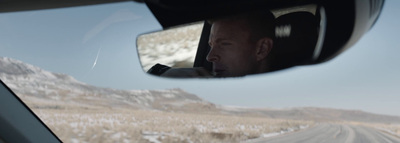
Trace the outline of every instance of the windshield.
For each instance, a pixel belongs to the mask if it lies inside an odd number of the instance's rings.
[[[136,38],[141,34],[163,29],[145,4],[130,2],[58,9],[5,13],[0,13],[0,79],[16,93],[41,119],[64,142],[193,142],[236,142],[269,137],[313,127],[320,123],[334,123],[341,122],[385,129],[400,136],[400,88],[400,70],[399,43],[397,39],[400,22],[395,15],[400,12],[397,7],[400,3],[394,0],[388,0],[377,23],[357,44],[333,60],[319,65],[298,67],[265,75],[258,75],[228,79],[173,79],[154,77],[143,72],[136,49]]]

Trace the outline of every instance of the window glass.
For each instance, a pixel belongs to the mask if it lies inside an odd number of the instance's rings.
[[[400,65],[399,60],[400,46],[397,40],[400,22],[393,14],[400,12],[397,6],[399,2],[388,1],[384,10],[377,23],[355,46],[331,61],[320,65],[301,67],[260,76],[247,76],[243,78],[173,80],[151,76],[143,72],[136,47],[136,38],[142,34],[163,29],[144,3],[128,2],[69,8],[6,13],[0,13],[0,79],[17,94],[63,142],[237,142],[244,141],[255,142],[279,135],[289,135],[303,129],[319,129],[334,134],[344,130],[347,134],[357,130],[363,132],[365,128],[359,125],[374,129],[378,128],[395,135],[400,135],[399,105]],[[277,15],[285,14],[276,12]]]

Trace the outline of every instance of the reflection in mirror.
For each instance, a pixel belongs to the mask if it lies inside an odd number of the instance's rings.
[[[183,78],[194,77],[198,78],[221,77],[240,77],[253,74],[257,74],[270,72],[288,68],[298,65],[305,65],[311,62],[318,48],[316,43],[324,38],[319,39],[320,31],[325,29],[320,24],[320,14],[316,5],[308,5],[276,10],[258,10],[206,20],[207,22],[203,24],[203,22],[196,24],[143,35],[138,38],[138,48],[139,54],[144,70],[151,74],[166,77],[174,77]],[[200,64],[192,65],[195,59],[195,63],[202,63]],[[212,63],[211,67],[205,64]]]
[[[188,68],[193,67],[193,65],[198,45],[203,25],[203,22],[197,22],[192,24],[188,25],[181,26],[157,32],[140,35],[137,40],[137,44],[139,57],[144,71],[148,71],[151,67],[157,64],[161,64],[169,67],[182,68]]]

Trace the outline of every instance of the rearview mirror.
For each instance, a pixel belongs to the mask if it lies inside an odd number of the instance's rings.
[[[318,49],[321,45],[325,28],[324,18],[319,15],[324,15],[322,7],[317,15],[317,5],[306,5],[272,11],[267,10],[259,11],[254,11],[212,19],[205,22],[199,22],[139,36],[137,40],[139,57],[144,70],[150,74],[168,77],[235,77],[253,74],[265,73],[284,69],[298,65],[303,65],[313,60],[318,53]]]
[[[200,20],[211,21],[219,20],[241,14],[257,11],[271,11],[276,19],[272,20],[265,20],[276,24],[274,29],[275,33],[274,37],[269,36],[273,41],[273,48],[260,51],[267,51],[267,59],[267,66],[266,70],[255,72],[248,72],[244,74],[231,74],[236,70],[250,69],[255,62],[246,62],[240,66],[228,66],[227,63],[233,63],[238,64],[244,60],[237,60],[242,57],[231,53],[223,56],[220,52],[213,51],[213,49],[221,49],[222,46],[215,41],[218,37],[212,37],[213,33],[212,28],[215,24],[204,22],[203,27],[194,60],[193,67],[187,68],[173,68],[160,64],[165,64],[162,60],[151,67],[146,63],[145,56],[139,51],[143,67],[150,74],[168,77],[221,77],[244,76],[250,74],[266,73],[280,70],[300,65],[310,65],[322,63],[332,59],[354,45],[363,35],[371,29],[376,22],[381,12],[383,6],[384,0],[373,1],[365,2],[361,0],[347,1],[348,0],[336,1],[301,1],[284,0],[280,1],[240,1],[240,3],[231,3],[222,2],[211,5],[205,3],[192,5],[188,4],[182,5],[174,5],[177,3],[165,3],[157,1],[146,3],[163,28],[168,30],[171,27],[180,27],[178,25]],[[226,31],[231,35],[242,36],[242,39],[246,39],[246,33],[235,33],[234,31],[247,26],[241,26]],[[252,39],[254,43],[252,47],[257,49],[257,45],[270,45],[270,42],[263,41],[259,42],[261,39]],[[230,47],[227,51],[234,51],[230,43],[225,42],[223,45]],[[246,60],[260,59],[260,56],[253,56]],[[260,30],[253,30],[253,32],[263,33],[260,27],[255,27]],[[226,59],[227,55],[233,56],[237,58]],[[142,43],[138,42],[138,47],[142,48]],[[175,57],[181,57],[176,54],[169,54]],[[226,75],[226,70],[232,73]],[[254,25],[246,28],[254,28]],[[229,25],[219,27],[230,27]],[[231,41],[241,41],[236,39]],[[237,53],[247,53],[242,51]],[[172,75],[171,71],[176,71]],[[265,23],[261,25],[269,25]]]
[[[138,37],[137,42],[138,52],[143,70],[151,74],[167,77],[208,77],[235,77],[270,72],[288,68],[294,66],[307,64],[314,59],[323,40],[325,25],[324,13],[323,8],[319,8],[315,5],[307,5],[289,8],[276,10],[255,11],[222,17],[167,29],[162,31],[145,34]]]

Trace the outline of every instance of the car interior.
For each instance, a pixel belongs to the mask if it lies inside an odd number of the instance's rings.
[[[264,1],[252,0],[219,1],[209,0],[197,0],[193,1],[177,0],[146,0],[144,2],[152,12],[164,30],[174,27],[213,18],[259,9],[271,10],[276,15],[276,37],[275,50],[273,50],[274,60],[273,68],[270,72],[281,70],[296,66],[320,64],[330,60],[355,44],[374,24],[377,20],[381,11],[383,4],[383,0],[375,0],[369,8],[365,8],[365,1],[359,0],[268,0]],[[1,81],[0,92],[0,142],[62,142],[28,107]],[[47,0],[34,1],[28,0],[22,0],[16,1],[10,0],[0,1],[0,13],[32,10],[57,8],[89,5],[119,2],[125,0],[103,0],[99,1],[83,0],[74,1],[66,0],[59,1]],[[203,67],[209,70],[212,70],[212,64],[205,59],[210,49],[208,42],[211,26],[208,22],[204,22],[194,62],[193,67]]]
[[[29,142],[62,142],[41,120],[30,110],[28,106],[26,106],[18,96],[14,93],[1,81],[0,90],[0,127],[1,125],[0,132],[0,143]]]

